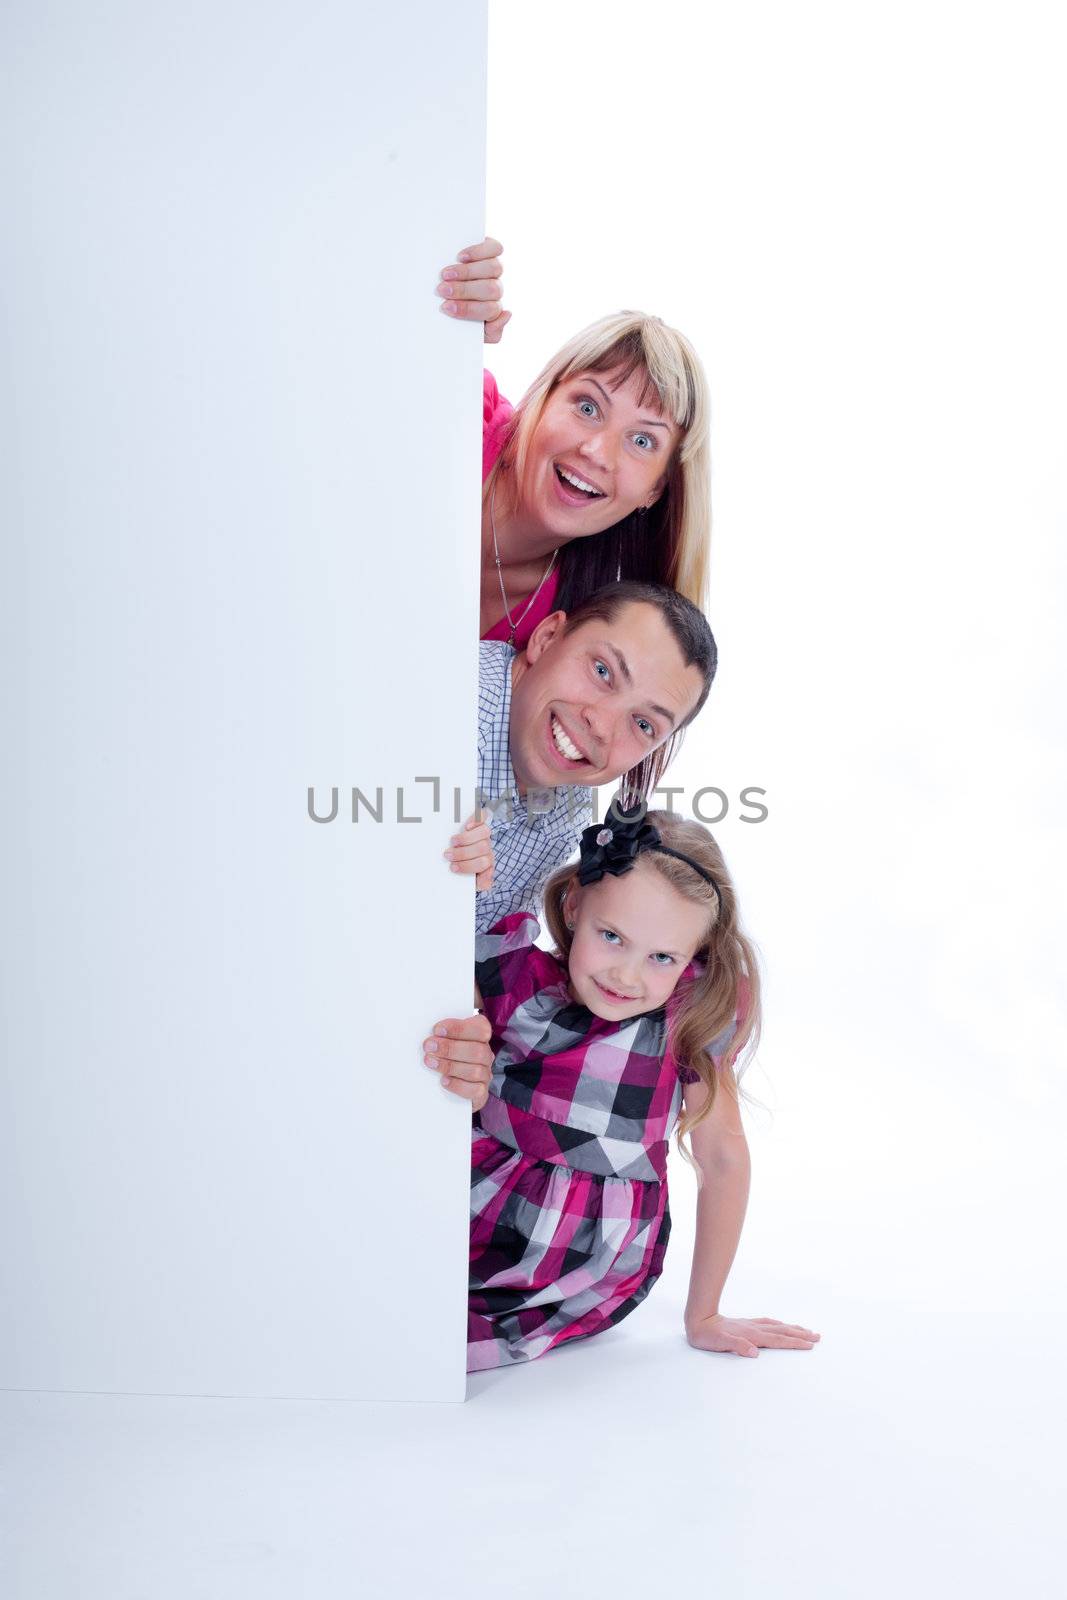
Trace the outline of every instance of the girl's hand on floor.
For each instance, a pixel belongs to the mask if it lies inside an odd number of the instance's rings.
[[[772,1318],[734,1319],[718,1314],[686,1323],[686,1333],[689,1344],[698,1349],[756,1357],[760,1348],[811,1349],[820,1338],[818,1333],[798,1325],[787,1324]]]
[[[476,876],[476,891],[485,891],[492,886],[494,867],[494,855],[489,824],[481,820],[481,813],[477,813],[468,819],[460,833],[452,836],[450,847],[444,851],[444,857],[450,861],[452,871]]]
[[[436,291],[443,301],[441,309],[445,314],[458,319],[483,321],[484,326],[484,342],[497,344],[512,314],[501,307],[502,289],[500,283],[502,267],[499,259],[503,248],[499,241],[486,237],[481,243],[460,251],[455,261],[442,270]]]
[[[478,1015],[462,1019],[445,1019],[434,1026],[432,1036],[424,1040],[424,1060],[426,1065],[441,1073],[441,1084],[451,1092],[470,1101],[473,1111],[480,1111],[488,1099],[488,1085],[491,1075],[493,1055],[490,1045],[491,1029],[487,1017]]]

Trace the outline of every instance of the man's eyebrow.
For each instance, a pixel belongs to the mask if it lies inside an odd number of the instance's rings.
[[[633,680],[628,664],[622,653],[615,645],[608,641],[604,641],[602,648],[613,657],[618,670],[627,686],[632,686]]]
[[[627,661],[619,649],[609,641],[604,640],[601,647],[614,658],[619,672],[627,686],[632,686],[633,680]],[[649,707],[654,713],[666,721],[673,730],[676,722],[676,716],[666,708],[653,703]]]
[[[608,409],[612,408],[611,398],[601,384],[594,378],[589,376],[587,380],[593,387],[597,388],[603,398]],[[642,427],[659,427],[668,430],[670,425],[665,422],[657,422],[650,419],[641,419],[638,425]]]

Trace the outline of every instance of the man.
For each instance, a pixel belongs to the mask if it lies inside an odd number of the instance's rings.
[[[568,615],[559,610],[540,622],[521,654],[500,642],[483,642],[480,648],[479,791],[492,816],[489,826],[470,824],[448,853],[455,870],[478,873],[477,930],[481,933],[510,911],[538,909],[540,886],[549,873],[575,853],[579,833],[591,820],[592,788],[640,771],[650,788],[669,760],[672,740],[704,705],[716,668],[716,645],[703,613],[673,590],[657,585],[623,581],[603,588]]]
[[[472,820],[447,852],[454,870],[477,875],[476,927],[481,933],[511,911],[538,909],[540,887],[547,875],[576,852],[579,833],[591,820],[591,789],[638,770],[651,788],[669,762],[674,737],[700,712],[718,664],[715,642],[702,612],[674,591],[665,587],[628,581],[605,586],[568,615],[560,610],[543,619],[520,654],[502,642],[481,643],[479,714],[479,788],[492,815],[489,825]],[[476,1102],[483,1097],[489,1062],[484,1018],[439,1024],[448,1033],[431,1053],[454,1074],[453,1088]]]

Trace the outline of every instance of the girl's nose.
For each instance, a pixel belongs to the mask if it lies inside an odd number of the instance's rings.
[[[614,970],[614,982],[610,985],[619,993],[635,997],[640,994],[640,981],[636,971],[630,963],[620,966]]]

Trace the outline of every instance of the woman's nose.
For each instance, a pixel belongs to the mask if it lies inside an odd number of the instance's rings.
[[[599,467],[602,471],[609,472],[613,470],[617,459],[618,443],[606,430],[581,441],[578,446],[578,455],[592,466]]]

